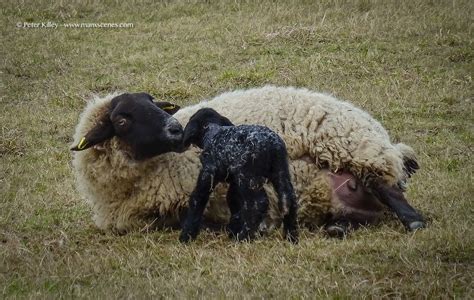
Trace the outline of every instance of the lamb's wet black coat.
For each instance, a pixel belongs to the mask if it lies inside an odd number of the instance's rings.
[[[211,109],[202,109],[192,116],[185,130],[184,144],[192,143],[204,149],[201,155],[202,167],[196,187],[190,198],[188,215],[183,226],[180,240],[185,242],[196,237],[198,233],[203,213],[212,189],[217,184],[221,182],[229,183],[227,199],[231,214],[231,218],[228,228],[231,234],[240,240],[253,238],[258,226],[263,219],[268,210],[268,199],[263,187],[264,183],[268,180],[272,183],[279,197],[281,209],[284,213],[284,229],[288,239],[293,242],[297,242],[296,211],[297,207],[295,194],[290,179],[286,147],[282,139],[267,127],[255,125],[247,125],[233,126],[231,122]]]
[[[261,187],[267,177],[275,171],[279,170],[281,166],[274,166],[275,162],[281,163],[277,160],[286,153],[284,142],[280,139],[278,135],[265,127],[254,125],[243,125],[236,127],[223,127],[219,130],[210,130],[216,125],[210,125],[207,134],[204,136],[205,142],[204,150],[201,156],[201,161],[204,166],[209,169],[213,169],[217,180],[224,180],[230,176],[234,177],[238,181],[247,179],[252,181],[252,186]],[[212,131],[217,131],[212,138]]]

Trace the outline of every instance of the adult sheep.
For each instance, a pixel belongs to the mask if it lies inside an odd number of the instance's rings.
[[[235,124],[259,124],[267,126],[278,133],[286,143],[290,160],[290,171],[299,203],[299,224],[312,227],[326,222],[330,231],[338,234],[345,233],[350,225],[372,222],[380,216],[384,205],[394,211],[407,229],[413,230],[424,226],[423,218],[407,202],[402,191],[405,182],[418,167],[413,149],[403,144],[393,145],[385,129],[367,113],[348,103],[324,94],[288,87],[265,86],[260,88],[225,93],[211,100],[181,109],[173,115],[183,126],[199,108],[210,107],[225,115]],[[141,157],[135,153],[142,150],[131,142],[116,128],[108,129],[108,135],[101,134],[105,123],[117,114],[114,106],[118,93],[90,101],[82,114],[74,138],[77,146],[81,146],[82,139],[97,135],[102,137],[82,148],[76,146],[73,150],[87,150],[74,153],[73,163],[79,190],[92,206],[96,225],[100,228],[123,232],[139,229],[166,226],[178,226],[197,178],[200,167],[199,150],[194,147],[183,153],[160,151],[153,156]],[[226,188],[219,185],[213,192],[204,219],[212,223],[225,224],[229,217],[225,198]],[[266,187],[270,202],[270,212],[266,223],[271,225],[279,224],[281,217],[276,206],[277,198],[272,188]],[[141,120],[142,116],[132,114],[131,119]],[[179,151],[178,147],[169,146],[169,151]],[[129,115],[137,111],[133,109],[125,113]],[[128,103],[135,103],[132,98]]]

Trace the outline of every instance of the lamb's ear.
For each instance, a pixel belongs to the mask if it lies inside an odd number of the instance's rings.
[[[234,126],[234,125],[228,118],[221,116],[221,124],[219,125],[224,126]]]
[[[180,106],[173,104],[169,102],[155,102],[155,103],[157,106],[158,107],[166,112],[171,115],[175,114],[180,108]]]
[[[108,113],[105,117],[100,120],[98,124],[94,127],[83,137],[81,139],[77,145],[73,146],[70,150],[75,151],[81,151],[89,148],[108,139],[112,138],[115,134],[113,125],[110,118]]]

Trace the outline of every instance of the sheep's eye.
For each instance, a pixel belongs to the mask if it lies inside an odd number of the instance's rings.
[[[119,120],[118,120],[117,124],[120,126],[124,126],[127,122],[128,121],[124,118],[123,118]]]

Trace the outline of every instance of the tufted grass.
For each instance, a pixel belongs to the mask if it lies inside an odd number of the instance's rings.
[[[180,298],[262,298],[473,298],[474,257],[473,118],[473,1],[434,1],[213,1],[141,2],[93,1],[81,2],[9,1],[1,2],[0,180],[0,298],[147,298],[152,296]],[[234,89],[268,84],[300,86],[327,92],[352,101],[370,112],[386,126],[395,141],[403,141],[416,148],[422,168],[413,178],[407,195],[429,220],[428,229],[408,234],[395,219],[356,232],[344,240],[328,239],[320,232],[303,231],[300,246],[283,243],[277,234],[250,244],[235,244],[219,233],[204,232],[196,243],[186,247],[178,244],[176,231],[141,233],[118,236],[98,231],[92,223],[90,209],[75,191],[68,148],[79,113],[90,95],[116,91],[146,91],[161,99],[184,105]],[[43,22],[101,22],[134,23],[132,29],[16,29],[16,22]]]

